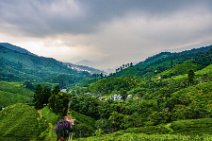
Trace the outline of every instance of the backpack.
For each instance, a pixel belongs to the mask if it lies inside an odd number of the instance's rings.
[[[69,137],[69,133],[71,132],[72,128],[71,124],[69,124],[71,123],[67,121],[62,119],[63,120],[58,121],[57,125],[55,130],[58,137],[62,137],[65,138]]]

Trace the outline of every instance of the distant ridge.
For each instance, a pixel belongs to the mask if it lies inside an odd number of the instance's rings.
[[[83,72],[70,68],[64,63],[53,58],[48,58],[36,55],[32,53],[27,50],[13,45],[8,43],[0,43],[0,80],[9,81],[15,81],[22,82],[26,81],[39,82],[46,82],[55,83],[59,84],[62,88],[79,83],[84,82],[91,78],[93,76],[87,72]]]
[[[104,73],[103,71],[87,66],[74,64],[72,63],[64,63],[67,67],[76,71],[81,72],[87,72],[91,74],[95,74]],[[29,51],[25,49],[9,43],[5,42],[0,42],[0,46],[4,47],[11,50],[16,51],[20,53],[26,54],[30,55],[39,56],[39,55],[34,54]],[[46,58],[48,57],[43,57]],[[42,57],[41,55],[40,57]]]
[[[32,53],[27,50],[17,46],[13,45],[9,43],[4,42],[0,42],[0,46],[2,46],[9,49],[16,51],[20,53],[30,54],[31,55],[36,55]]]
[[[82,65],[78,65],[70,63],[65,63],[68,67],[77,71],[83,72],[83,71],[87,72],[91,74],[98,74],[103,73],[105,72],[91,67]]]
[[[181,52],[162,52],[147,58],[147,59],[136,64],[132,67],[131,67],[124,69],[118,69],[122,71],[117,71],[115,75],[116,76],[120,77],[121,76],[137,76],[145,78],[148,78],[158,74],[158,73],[162,73],[162,72],[170,69],[177,65],[184,64],[188,63],[188,61],[191,61],[191,64],[195,64],[199,67],[196,69],[201,69],[209,64],[210,64],[210,55],[212,51],[212,45],[208,45],[210,46],[206,46],[198,48],[194,48],[190,50],[186,50]],[[180,75],[178,74],[170,74],[173,75]],[[202,61],[199,60],[201,59]],[[207,59],[206,57],[207,55]]]

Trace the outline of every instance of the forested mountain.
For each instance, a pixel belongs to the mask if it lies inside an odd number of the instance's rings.
[[[121,141],[130,140],[165,140],[188,141],[192,140],[199,141],[212,139],[212,80],[212,46],[175,53],[163,52],[147,59],[135,65],[129,63],[122,68],[116,70],[117,72],[108,76],[96,77],[83,85],[77,85],[70,87],[66,93],[60,91],[59,86],[51,88],[41,83],[35,87],[34,94],[29,90],[28,83],[12,82],[0,81],[0,103],[3,108],[0,112],[0,119],[4,122],[0,122],[0,139],[7,140],[20,140],[26,138],[26,140],[56,140],[56,135],[53,129],[56,122],[66,114],[76,119],[76,123],[73,128],[74,136],[74,140],[86,140],[90,141],[99,140],[117,140]],[[17,70],[22,72],[26,72],[28,66],[34,66],[29,64],[33,63],[40,68],[38,76],[45,76],[42,81],[46,81],[50,79],[44,74],[59,74],[63,72],[64,77],[56,78],[58,80],[64,80],[65,75],[70,75],[70,71],[78,76],[79,79],[84,78],[82,74],[68,69],[64,64],[53,59],[45,58],[26,54],[11,50],[7,48],[1,47],[1,54],[4,54],[3,60],[8,60],[1,64],[5,68],[0,70],[14,74],[12,70]],[[26,130],[30,130],[29,124],[23,125],[27,118],[19,118],[17,123],[14,127],[10,121],[17,120],[12,114],[16,114],[23,113],[23,116],[30,117],[33,126],[41,125],[33,133],[25,135]],[[18,62],[12,56],[19,57],[17,60],[23,60],[23,65],[18,66]],[[33,59],[44,60],[39,63],[33,62]],[[33,116],[31,116],[23,109],[27,109]],[[12,77],[8,77],[12,81],[17,80]],[[17,74],[21,79],[24,75]],[[87,72],[84,76],[90,76]],[[18,102],[26,104],[14,104]],[[13,103],[14,105],[4,108]],[[13,98],[11,101],[7,96]],[[13,62],[13,65],[6,64]],[[15,130],[20,130],[16,134]],[[8,66],[16,66],[11,68]],[[12,125],[6,128],[10,124]]]
[[[161,77],[169,77],[166,75],[172,76],[187,73],[188,69],[192,69],[195,71],[203,68],[208,65],[212,62],[211,58],[212,50],[212,45],[209,46],[180,52],[179,53],[163,52],[148,58],[144,61],[139,63],[132,67],[129,67],[125,69],[120,69],[118,70],[123,70],[115,74],[115,76],[135,76],[149,78],[155,75],[163,72],[172,68],[172,71],[174,68],[177,72],[170,72],[169,74],[165,74],[163,73]]]
[[[149,129],[151,125],[152,132],[159,133],[160,131],[165,133],[177,133],[173,130],[181,130],[181,134],[201,134],[202,130],[206,134],[212,134],[210,133],[206,133],[209,129],[199,129],[195,133],[190,127],[196,128],[198,126],[211,126],[211,122],[202,122],[197,124],[197,119],[208,118],[211,120],[212,114],[212,62],[212,46],[176,53],[172,53],[164,52],[149,58],[143,62],[140,63],[133,66],[128,65],[128,68],[123,69],[107,77],[98,79],[97,81],[89,84],[84,87],[78,87],[70,89],[71,99],[71,103],[70,108],[91,117],[97,119],[96,124],[97,129],[104,133],[108,133],[119,130],[125,130],[129,128],[141,127],[137,133],[148,133],[153,134]],[[174,128],[166,132],[167,127],[173,126],[171,124],[167,124],[167,126],[163,127],[165,123],[171,123],[174,121],[178,121]],[[126,139],[127,135],[121,133],[120,141]],[[102,140],[107,138],[112,139],[116,134],[103,137]],[[182,122],[178,120],[189,120],[194,119],[196,120]],[[142,135],[138,135],[135,139],[144,137]],[[158,125],[164,129],[153,129],[158,127]],[[97,138],[88,138],[88,140],[96,140]],[[129,136],[135,137],[135,135],[127,134]],[[189,124],[196,124],[196,125],[187,125]],[[177,140],[182,140],[177,137]]]
[[[59,83],[62,87],[75,84],[76,83],[83,80],[84,79],[90,78],[91,76],[88,72],[84,71],[80,71],[80,72],[69,67],[65,64],[52,58],[47,58],[35,55],[26,50],[16,46],[6,43],[1,43],[0,46],[0,80],[11,81],[21,81],[42,82],[46,82]]]
[[[16,52],[27,54],[34,55],[36,55],[32,53],[27,50],[17,46],[13,45],[9,43],[5,43],[7,42],[4,43],[0,43],[0,46],[7,48],[11,50],[18,51]]]

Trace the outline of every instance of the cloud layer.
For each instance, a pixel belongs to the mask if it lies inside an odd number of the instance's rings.
[[[164,0],[106,0],[59,0],[9,0],[7,1],[0,1],[0,39],[26,48],[33,52],[44,56],[53,57],[66,62],[78,62],[90,65],[102,69],[119,66],[123,63],[132,62],[137,62],[142,60],[149,56],[162,51],[176,51],[211,44],[212,38],[212,1],[208,0],[180,0],[176,1]]]

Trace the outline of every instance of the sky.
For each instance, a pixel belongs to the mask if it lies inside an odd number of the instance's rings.
[[[212,0],[0,0],[0,42],[8,42],[26,49],[40,56],[51,57],[61,61],[86,65],[107,71],[112,68],[115,68],[130,62],[137,63],[151,56],[160,52],[167,51],[176,52],[208,45],[212,44]]]

